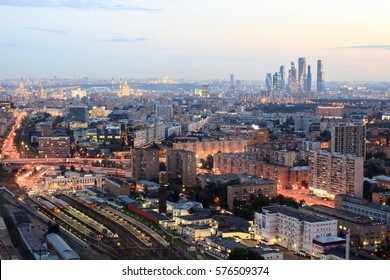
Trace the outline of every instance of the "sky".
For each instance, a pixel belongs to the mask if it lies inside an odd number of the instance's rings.
[[[0,78],[50,78],[54,76],[68,78],[90,77],[103,78],[117,77],[138,78],[160,77],[166,74],[173,78],[200,79],[228,79],[230,74],[235,74],[236,79],[264,80],[267,72],[276,72],[282,64],[288,68],[292,60],[297,65],[299,57],[305,57],[312,68],[314,81],[316,76],[316,61],[322,58],[327,81],[390,81],[390,1],[386,0],[239,0],[110,0],[0,0]]]

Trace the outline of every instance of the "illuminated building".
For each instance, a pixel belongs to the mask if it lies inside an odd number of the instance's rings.
[[[77,90],[72,90],[71,93],[72,98],[78,98],[80,99],[86,97],[86,92],[85,90],[81,90],[79,87]]]
[[[69,157],[70,151],[70,140],[68,136],[61,136],[59,137],[39,137],[38,142],[38,147],[39,157],[42,158],[65,158]]]
[[[345,154],[349,154],[354,155],[360,157],[365,157],[366,151],[366,125],[343,124],[332,126],[331,131],[331,151],[340,153]]]
[[[130,90],[129,86],[126,81],[125,82],[122,87],[122,89],[119,93],[118,91],[118,97],[121,97],[130,96]]]
[[[314,214],[326,218],[330,219],[334,219],[338,221],[338,231],[343,235],[347,234],[348,229],[350,232],[351,240],[354,246],[369,245],[378,245],[386,242],[386,238],[387,224],[378,222],[372,220],[371,218],[360,215],[352,214],[342,210],[328,207],[321,205],[313,205],[300,208],[302,212]]]
[[[278,205],[279,206],[271,206],[263,207],[261,213],[255,212],[254,219],[255,237],[268,244],[276,244],[297,253],[312,254],[316,251],[316,240],[317,240],[323,237],[333,237],[337,238],[337,221],[333,219],[324,218],[317,215],[306,213],[290,207]]]
[[[322,150],[318,151],[309,151],[309,169],[308,174],[309,184],[309,188],[314,190],[317,194],[322,195],[348,194],[349,195],[359,197],[363,197],[363,166],[364,158],[352,155],[348,155],[337,153],[331,153],[327,151]]]

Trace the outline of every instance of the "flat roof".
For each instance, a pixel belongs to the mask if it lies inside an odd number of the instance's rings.
[[[249,247],[238,242],[237,242],[231,238],[222,238],[215,236],[210,236],[206,238],[212,241],[212,242],[221,246],[225,248],[234,249],[238,248],[243,249],[247,249],[251,248]]]
[[[314,243],[324,245],[341,244],[345,244],[346,241],[347,240],[336,236],[320,236],[322,237],[315,238],[313,241]]]
[[[184,220],[191,221],[204,220],[208,219],[212,219],[213,218],[209,215],[205,215],[196,214],[192,215],[179,216],[179,218]]]
[[[122,186],[123,185],[128,185],[129,183],[120,179],[113,177],[109,177],[106,179],[113,181],[113,182],[118,184]]]
[[[376,176],[372,177],[376,180],[380,180],[383,181],[390,182],[390,176],[380,175],[378,176]]]
[[[147,210],[144,212],[146,212],[152,216],[160,221],[168,221],[171,219],[166,216],[162,214],[152,210]]]
[[[304,213],[305,212],[301,212],[296,209],[282,205],[279,205],[275,206],[271,206],[263,207],[263,211],[265,211],[273,213],[280,213],[285,215],[288,216],[296,218],[296,219],[312,223],[330,221],[331,219],[322,218],[322,217],[316,215]]]

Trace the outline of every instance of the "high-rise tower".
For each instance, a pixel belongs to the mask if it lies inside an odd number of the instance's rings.
[[[307,76],[305,82],[305,92],[306,92],[310,93],[311,91],[312,79],[311,67],[312,66],[308,65],[308,69]]]
[[[317,93],[324,93],[325,91],[325,73],[323,69],[323,64],[322,60],[318,60],[317,63]]]
[[[279,72],[281,76],[281,85],[283,90],[284,90],[286,86],[286,81],[285,83],[286,78],[285,73],[285,66],[281,65],[279,71]]]
[[[289,91],[293,93],[298,91],[298,76],[297,69],[295,67],[295,63],[293,62],[291,62],[291,68],[289,74]]]
[[[305,83],[306,77],[306,59],[305,57],[302,57],[298,58],[298,78],[299,88],[301,91],[304,90]]]
[[[272,73],[271,75],[271,73],[267,73],[266,76],[266,82],[265,80],[266,90],[268,91],[272,91],[273,87]]]

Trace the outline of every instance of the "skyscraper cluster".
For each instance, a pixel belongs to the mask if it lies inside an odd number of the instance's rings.
[[[290,68],[288,71],[288,75],[286,78],[286,73],[285,66],[280,66],[279,72],[271,73],[266,74],[265,86],[267,91],[275,91],[277,92],[286,91],[290,93],[296,93],[303,92],[310,93],[312,90],[312,79],[311,64],[307,65],[306,57],[299,57],[298,60],[298,70],[295,63],[292,60]],[[316,86],[317,93],[325,93],[325,73],[323,68],[323,64],[322,60],[318,60],[317,63],[317,88]]]

